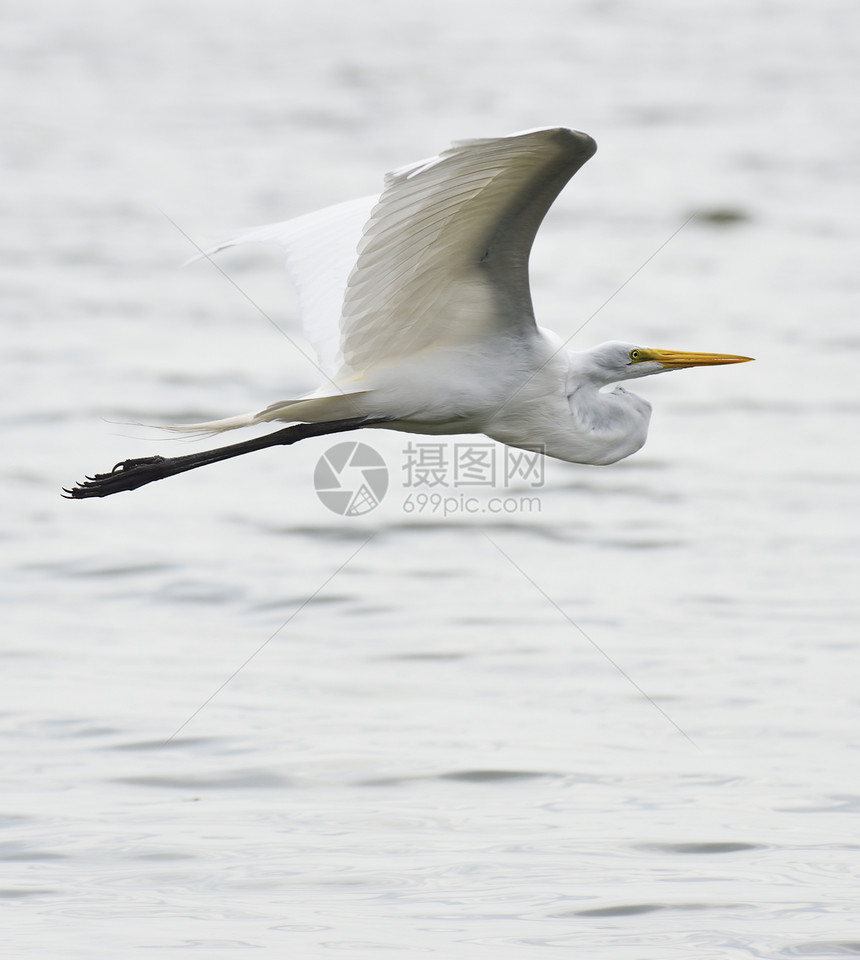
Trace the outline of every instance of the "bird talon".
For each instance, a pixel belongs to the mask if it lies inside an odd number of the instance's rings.
[[[134,469],[140,466],[146,466],[153,465],[164,462],[165,458],[159,455],[155,455],[150,457],[129,459],[116,464],[107,476],[114,474],[121,473]]]

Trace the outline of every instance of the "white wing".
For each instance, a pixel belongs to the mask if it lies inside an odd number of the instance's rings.
[[[593,155],[597,147],[588,135],[561,128],[547,128],[496,139],[461,141],[437,157],[401,168],[386,177],[384,190],[365,227],[357,261],[348,281],[341,318],[342,355],[347,369],[360,373],[379,363],[403,357],[428,347],[470,342],[506,331],[517,334],[535,326],[528,280],[528,257],[538,228],[550,206],[573,174]]]
[[[358,244],[371,211],[378,200],[378,196],[370,196],[328,207],[316,212],[286,221],[242,230],[205,252],[207,256],[238,244],[261,242],[279,244],[285,249],[287,272],[298,292],[303,332],[317,353],[324,372],[331,376],[341,367],[339,320],[348,278],[356,262]]]
[[[528,280],[528,258],[537,229],[555,198],[574,173],[593,155],[597,147],[588,135],[561,128],[544,128],[501,138],[458,142],[438,156],[409,165],[387,175],[381,197],[365,197],[284,222],[243,230],[205,253],[210,254],[243,242],[275,242],[287,252],[287,270],[299,293],[303,328],[327,375],[362,373],[375,365],[437,345],[467,343],[502,332],[521,333],[535,325]]]

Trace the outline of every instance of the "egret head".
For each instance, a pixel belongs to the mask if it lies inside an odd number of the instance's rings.
[[[679,351],[645,347],[623,342],[610,341],[576,355],[576,373],[580,376],[587,376],[595,381],[606,384],[694,366],[730,364],[749,361],[753,358],[736,355]]]

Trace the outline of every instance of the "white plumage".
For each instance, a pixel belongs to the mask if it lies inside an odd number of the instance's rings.
[[[293,220],[245,230],[217,245],[209,254],[243,243],[275,242],[285,249],[289,274],[298,289],[304,330],[318,354],[323,383],[313,394],[279,401],[256,413],[209,422],[166,428],[193,434],[210,434],[271,421],[317,426],[272,434],[271,445],[292,442],[305,436],[369,426],[428,434],[482,433],[500,441],[571,462],[610,464],[638,450],[646,440],[651,408],[645,400],[610,384],[682,367],[741,362],[750,358],[734,355],[669,351],[613,341],[583,352],[569,352],[555,335],[536,326],[529,287],[528,262],[534,237],[548,209],[571,177],[597,150],[594,141],[585,134],[562,128],[542,128],[500,138],[462,141],[435,157],[402,167],[386,176],[381,194],[333,206]],[[127,461],[120,467],[140,474],[121,485],[114,470],[110,492],[268,445],[264,438],[233,446],[228,453],[177,458],[169,470],[166,460]],[[103,496],[106,479],[76,493],[72,496]]]
[[[628,344],[607,344],[580,354],[566,352],[556,337],[535,325],[528,279],[528,259],[536,231],[559,191],[597,149],[588,135],[560,128],[541,128],[501,138],[458,142],[440,155],[401,167],[386,176],[382,194],[341,204],[293,220],[242,231],[206,253],[211,254],[238,244],[273,241],[285,248],[288,272],[298,291],[305,335],[317,351],[326,382],[311,395],[275,403],[255,414],[168,429],[206,434],[267,421],[320,422],[351,417],[388,418],[387,428],[434,434],[480,432],[510,444],[576,462],[609,463],[635,452],[646,439],[650,405],[626,391],[600,392],[607,384],[683,366],[740,361],[747,358],[712,354],[686,354],[664,364],[656,353]],[[631,349],[642,355],[631,363]]]

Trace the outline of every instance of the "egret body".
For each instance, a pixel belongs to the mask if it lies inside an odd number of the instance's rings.
[[[260,412],[216,421],[166,428],[181,433],[208,435],[267,422],[293,424],[274,433],[210,451],[175,458],[152,457],[128,460],[66,492],[75,498],[103,496],[255,450],[320,435],[368,427],[434,435],[480,433],[498,441],[569,462],[606,465],[635,453],[646,440],[651,411],[650,403],[614,383],[685,367],[737,363],[751,358],[736,355],[671,351],[612,341],[581,352],[568,351],[554,334],[536,325],[529,288],[528,259],[537,228],[565,184],[595,152],[595,142],[585,134],[562,128],[543,128],[500,138],[459,142],[436,157],[414,163],[386,175],[382,194],[338,205],[297,219],[240,232],[205,254],[243,243],[274,242],[286,249],[288,271],[299,292],[304,331],[318,354],[324,384],[310,395],[276,402]]]

